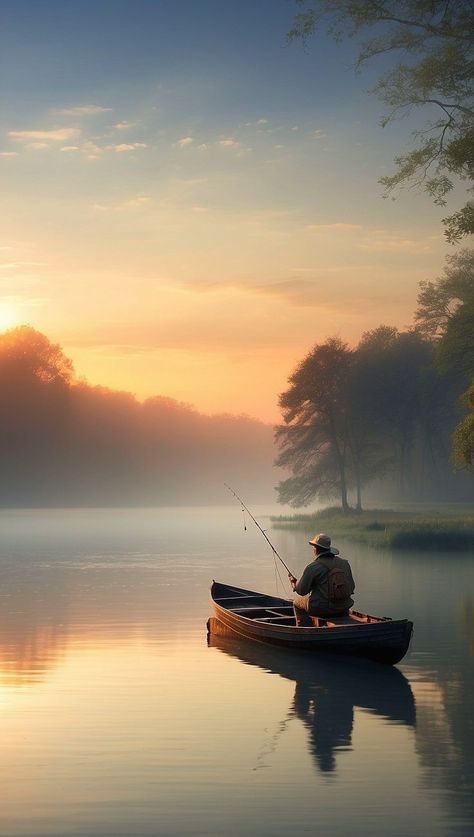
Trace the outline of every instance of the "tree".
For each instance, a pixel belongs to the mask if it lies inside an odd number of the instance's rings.
[[[455,467],[459,470],[464,469],[474,471],[474,378],[472,383],[461,399],[462,403],[468,408],[469,412],[461,422],[457,426],[453,435],[453,456]]]
[[[384,125],[421,107],[427,114],[427,120],[415,134],[419,143],[413,150],[395,158],[396,170],[394,174],[381,179],[387,194],[404,185],[422,186],[436,204],[444,206],[456,180],[474,182],[474,108],[472,82],[474,71],[474,5],[471,0],[295,0],[303,9],[295,18],[294,25],[288,34],[289,39],[301,38],[306,42],[322,25],[338,41],[371,30],[376,33],[362,45],[357,62],[358,68],[372,58],[390,53],[395,55],[393,68],[380,77],[374,91],[389,108],[388,114],[381,119]],[[453,243],[474,231],[474,202],[470,199],[462,208],[443,219],[447,240]]]
[[[297,368],[289,380],[291,387],[279,397],[285,423],[276,429],[276,439],[281,449],[276,465],[292,469],[293,476],[281,482],[278,488],[280,502],[298,506],[306,505],[316,496],[323,498],[340,496],[343,511],[349,511],[348,491],[354,487],[356,492],[356,511],[362,511],[362,487],[384,474],[392,460],[381,443],[378,428],[379,404],[374,402],[375,394],[372,385],[373,367],[367,361],[367,352],[351,351],[339,338],[330,338],[324,344],[316,345]]]
[[[456,314],[462,305],[474,297],[474,250],[465,249],[455,254],[446,256],[446,266],[441,277],[433,281],[421,281],[418,299],[418,307],[415,313],[416,329],[429,338],[438,341],[445,335],[449,322]]]
[[[8,377],[17,381],[35,380],[43,384],[60,383],[69,384],[73,374],[73,364],[64,354],[60,346],[49,341],[47,337],[30,326],[23,325],[9,330],[0,335],[0,374],[3,380]]]
[[[279,501],[297,506],[306,505],[317,495],[328,497],[339,494],[343,510],[348,511],[348,445],[347,422],[347,384],[351,362],[351,351],[339,338],[330,338],[324,343],[313,348],[291,376],[289,389],[280,396],[279,404],[283,411],[284,424],[276,429],[276,439],[281,450],[276,465],[291,468],[294,475],[279,485]]]
[[[451,386],[441,379],[434,365],[435,346],[418,332],[399,332],[394,327],[382,326],[364,334],[356,350],[350,350],[340,339],[332,338],[312,349],[289,379],[290,387],[280,398],[284,422],[275,432],[280,449],[277,465],[291,469],[292,475],[278,485],[279,501],[296,506],[306,505],[314,498],[340,497],[343,510],[349,511],[348,493],[355,488],[357,512],[362,510],[362,489],[375,480],[387,476],[396,479],[397,495],[403,498],[418,496],[444,483],[441,472],[447,461],[447,441],[454,425],[453,406],[455,399]]]
[[[434,460],[444,421],[446,399],[433,365],[433,349],[430,343],[418,334],[411,332],[399,332],[393,327],[381,326],[372,331],[364,333],[357,349],[358,389],[357,397],[365,404],[365,415],[361,413],[363,427],[367,436],[367,443],[376,446],[378,467],[382,473],[390,469],[397,476],[399,493],[402,497],[422,488],[429,459]]]
[[[470,412],[455,428],[453,436],[453,460],[457,468],[472,468],[473,432],[474,419],[472,413],[473,406],[474,368],[474,250],[464,250],[454,256],[448,257],[444,275],[433,282],[422,282],[418,301],[418,307],[415,317],[418,329],[432,339],[436,345],[436,364],[440,373],[451,380],[457,395],[470,379],[472,383],[459,400]]]
[[[63,446],[69,412],[69,387],[73,372],[72,363],[63,353],[59,346],[50,342],[43,334],[28,326],[22,326],[10,330],[0,335],[0,460],[2,471],[2,479],[0,483],[0,496],[9,497],[12,502],[46,496],[48,483],[63,454]]]

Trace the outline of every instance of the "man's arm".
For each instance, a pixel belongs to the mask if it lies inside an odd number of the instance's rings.
[[[300,595],[307,595],[317,584],[319,579],[320,579],[326,574],[323,566],[313,563],[306,567],[301,577],[295,586],[295,592]]]

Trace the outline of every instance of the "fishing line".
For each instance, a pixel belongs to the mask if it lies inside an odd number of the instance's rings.
[[[239,502],[243,511],[247,513],[267,541],[274,555],[281,563],[285,568],[290,576],[294,576],[285,562],[281,557],[274,546],[271,542],[266,533],[264,529],[261,527],[256,519],[242,500],[230,486],[226,483],[224,483],[225,486]],[[245,523],[244,521],[244,526],[246,531]]]

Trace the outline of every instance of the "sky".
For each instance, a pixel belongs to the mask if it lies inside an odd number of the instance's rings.
[[[441,275],[445,256],[454,251],[444,240],[441,218],[451,209],[434,207],[426,196],[408,189],[395,200],[383,200],[379,177],[393,172],[393,158],[411,147],[411,129],[420,122],[407,120],[380,128],[384,105],[369,93],[381,68],[377,65],[358,75],[354,71],[355,43],[335,44],[323,34],[306,45],[285,42],[296,7],[292,0],[42,0],[0,0],[0,330],[27,322],[60,344],[74,363],[76,374],[92,383],[132,392],[142,399],[159,393],[196,406],[203,413],[244,413],[272,423],[279,420],[278,395],[286,389],[289,375],[314,344],[336,334],[353,346],[364,332],[383,323],[403,328],[412,323],[419,281]]]

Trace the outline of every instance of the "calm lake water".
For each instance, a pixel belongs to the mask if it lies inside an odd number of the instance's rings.
[[[356,582],[356,607],[367,612],[412,619],[416,625],[410,653],[397,668],[329,657],[313,659],[238,641],[206,640],[206,620],[210,613],[209,588],[212,578],[253,589],[288,595],[290,590],[277,587],[272,553],[253,524],[244,533],[239,506],[222,509],[7,511],[0,512],[1,679],[0,684],[0,835],[124,835],[138,837],[145,835],[425,835],[472,834],[474,829],[474,721],[474,556],[455,554],[394,553],[334,541],[351,562]],[[270,537],[297,576],[312,556],[304,533],[272,530]],[[264,526],[271,527],[259,507],[252,509]]]

